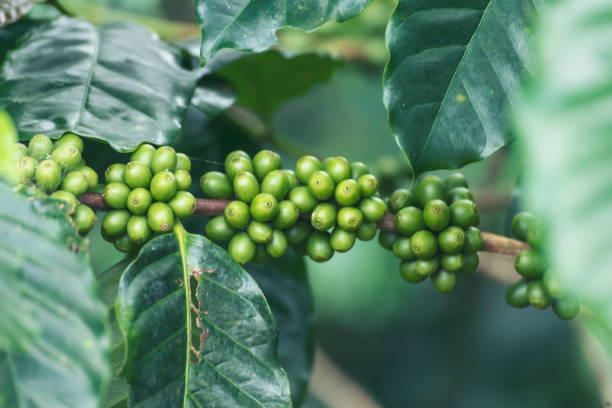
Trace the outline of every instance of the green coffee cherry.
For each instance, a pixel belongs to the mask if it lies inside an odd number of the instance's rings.
[[[266,175],[271,172],[275,170],[279,170],[282,165],[282,161],[280,156],[278,153],[268,150],[262,150],[255,155],[253,159],[253,165],[254,173],[258,180],[263,180]]]
[[[168,146],[162,146],[155,151],[151,160],[150,167],[153,173],[156,174],[163,171],[173,172],[176,170],[177,160],[177,156],[175,151],[172,147]]]
[[[248,224],[250,220],[250,213],[249,206],[245,203],[241,201],[236,200],[229,203],[226,207],[224,213],[225,220],[229,226],[235,229],[240,229],[245,228]]]
[[[298,160],[295,171],[297,178],[303,185],[307,185],[311,175],[315,172],[321,170],[323,167],[320,161],[316,157],[312,156],[304,156]]]
[[[126,233],[127,225],[131,216],[129,212],[125,210],[115,210],[107,213],[103,219],[101,224],[102,234],[107,240],[115,239]]]
[[[524,279],[520,279],[508,288],[505,295],[507,303],[511,306],[517,308],[523,308],[528,306],[530,302],[528,296],[528,286],[529,282]]]
[[[224,164],[225,168],[227,168],[231,160],[235,158],[236,157],[242,157],[247,159],[250,160],[250,156],[245,152],[241,150],[237,150],[232,152],[227,155]]]
[[[160,171],[155,174],[152,179],[150,185],[150,190],[151,194],[155,200],[164,202],[170,200],[176,194],[177,190],[176,180],[175,179],[174,174],[169,171]]]
[[[97,172],[90,167],[86,166],[85,166],[78,168],[78,171],[82,173],[85,177],[87,180],[88,188],[87,186],[87,191],[92,191],[97,187],[98,183],[98,176]]]
[[[556,299],[560,299],[565,297],[566,293],[565,289],[553,270],[549,269],[544,274],[542,280],[547,292],[552,298]]]
[[[465,246],[465,233],[462,229],[458,227],[450,226],[441,232],[438,236],[438,244],[441,251],[447,254],[457,254],[461,252]]]
[[[78,171],[70,171],[64,178],[62,185],[62,189],[70,192],[76,196],[79,196],[85,193],[88,189],[89,185],[88,181],[86,177],[82,172]]]
[[[474,198],[472,193],[467,188],[463,187],[457,187],[449,191],[449,199],[451,204],[457,201],[462,200],[467,200],[474,201]]]
[[[421,276],[426,277],[431,276],[436,273],[439,269],[440,265],[438,258],[434,257],[429,259],[418,259],[416,262],[416,272]]]
[[[186,191],[178,191],[172,199],[168,203],[168,204],[174,213],[176,217],[180,218],[184,218],[190,216],[195,212],[196,206],[196,200],[194,196],[190,193]]]
[[[77,205],[75,213],[73,218],[75,223],[76,228],[79,234],[84,235],[91,231],[95,225],[96,221],[96,217],[94,211],[89,207],[85,205]]]
[[[368,168],[364,163],[360,162],[354,162],[350,164],[351,172],[351,178],[355,180],[357,180],[362,176],[370,173],[369,169]]]
[[[316,262],[323,262],[327,261],[333,257],[334,251],[331,245],[330,240],[330,234],[326,232],[321,232],[317,231],[310,234],[307,243],[307,252],[309,257]]]
[[[382,220],[384,216],[387,209],[385,202],[381,199],[377,197],[370,197],[362,200],[359,204],[359,208],[363,215],[365,221],[372,222],[377,222]]]
[[[374,239],[376,235],[377,231],[376,223],[372,222],[362,222],[361,226],[359,228],[356,233],[357,234],[357,238],[364,241],[368,241]]]
[[[251,239],[256,243],[261,244],[265,244],[269,243],[272,239],[272,228],[267,224],[254,220],[249,223],[248,228],[248,233]]]
[[[114,209],[125,209],[127,206],[127,202],[130,191],[129,187],[124,184],[114,182],[106,185],[105,190],[103,194],[103,198],[107,205]]]
[[[134,161],[127,164],[125,168],[124,179],[126,184],[132,189],[141,187],[144,188],[148,188],[151,182],[152,178],[152,174],[149,166],[145,164],[140,162]]]
[[[460,200],[451,204],[450,208],[451,220],[451,224],[462,228],[466,229],[471,226],[478,226],[480,221],[480,217],[478,213],[477,208],[474,202],[467,200]]]
[[[330,239],[330,244],[333,249],[338,252],[346,252],[354,246],[356,239],[355,233],[347,231],[341,228],[335,228],[331,234]]]
[[[396,227],[399,232],[404,235],[410,236],[418,231],[425,229],[425,227],[422,210],[415,207],[410,206],[401,209],[396,213],[394,218]]]
[[[125,183],[125,176],[126,166],[123,164],[111,164],[105,172],[105,180],[106,184],[114,183]]]
[[[338,156],[339,157],[334,157],[327,161],[324,168],[327,173],[331,176],[335,184],[337,184],[346,179],[349,179],[351,176],[351,169],[350,164],[346,158]]]
[[[205,195],[210,198],[217,199],[231,199],[234,193],[230,179],[223,173],[215,171],[211,171],[203,175],[200,180],[200,185]]]
[[[395,256],[404,261],[416,260],[416,255],[412,251],[410,242],[410,238],[406,237],[398,237],[393,244],[393,252]]]
[[[51,197],[69,204],[69,205],[71,209],[75,209],[79,204],[79,202],[75,195],[70,192],[61,190],[51,193]]]
[[[481,231],[475,227],[469,227],[465,232],[465,245],[463,249],[463,253],[467,255],[475,254],[475,253],[483,248],[484,242]]]
[[[186,154],[182,153],[177,153],[176,156],[177,157],[177,161],[175,171],[177,171],[182,170],[187,172],[191,171],[191,162],[189,158]]]
[[[297,177],[294,171],[285,169],[286,170],[281,170],[285,175],[287,178],[289,185],[289,190],[294,189],[297,185]]]
[[[225,168],[226,173],[229,179],[233,181],[236,176],[237,175],[242,172],[247,172],[254,173],[252,162],[249,157],[240,156],[236,156],[231,159],[227,164]]]
[[[479,258],[477,254],[473,254],[471,255],[464,255],[464,261],[462,269],[461,267],[461,272],[465,274],[470,274],[474,273],[477,269],[479,264]]]
[[[71,145],[81,153],[83,152],[84,145],[82,139],[78,136],[73,133],[69,132],[63,135],[57,140],[56,140],[54,144],[54,148],[56,149],[61,146],[67,145]]]
[[[237,174],[233,181],[233,189],[238,199],[248,204],[250,204],[253,199],[256,195],[260,193],[260,189],[259,184],[256,178],[251,172],[245,171]]]
[[[538,221],[531,224],[527,232],[526,239],[528,244],[533,248],[541,251],[544,247],[545,239],[545,225],[542,221]]]
[[[533,281],[528,284],[528,289],[527,291],[529,302],[532,306],[538,309],[543,310],[547,308],[552,302],[552,298],[547,294],[544,286],[541,281]]]
[[[261,191],[272,195],[278,200],[282,200],[287,194],[290,188],[289,181],[285,173],[279,170],[273,170],[264,177],[261,186]]]
[[[38,163],[33,157],[25,156],[18,159],[16,166],[17,170],[18,180],[24,183],[30,183],[35,180],[36,168]]]
[[[130,161],[134,161],[142,163],[148,166],[150,166],[156,151],[155,147],[149,144],[142,144],[132,153],[130,157]]]
[[[451,190],[458,187],[467,188],[468,186],[467,180],[463,174],[458,172],[456,172],[446,176],[444,179],[444,183],[447,190]]]
[[[152,232],[148,224],[147,217],[138,215],[130,216],[127,226],[127,234],[131,241],[136,244],[139,245],[143,244],[149,240],[152,234]]]
[[[544,260],[541,254],[534,250],[526,250],[518,255],[515,260],[515,268],[522,276],[529,280],[541,279],[546,268]]]
[[[417,261],[403,261],[400,265],[400,274],[402,278],[406,281],[410,283],[417,283],[421,282],[426,279],[426,276],[422,276],[417,273],[416,267]]]
[[[299,186],[289,191],[289,200],[295,204],[299,210],[301,214],[307,214],[311,212],[316,206],[318,202],[312,195],[309,190],[306,186]]]
[[[209,221],[206,225],[206,235],[212,240],[218,242],[227,242],[234,235],[235,231],[225,220],[224,216],[217,216],[209,220]]]
[[[396,239],[398,239],[398,235],[394,233],[387,231],[380,231],[378,241],[379,239],[379,244],[384,248],[391,251],[393,250],[393,246]]]
[[[266,193],[260,193],[254,197],[251,203],[250,209],[252,217],[257,220],[263,222],[267,222],[273,219],[276,215],[278,211],[278,207],[276,198],[270,194]]]
[[[44,160],[38,164],[35,174],[36,183],[42,190],[48,193],[55,191],[61,182],[61,170],[58,164],[51,160]]]
[[[337,217],[337,210],[332,204],[328,203],[321,203],[315,207],[311,215],[311,225],[316,229],[320,231],[327,231],[335,225]]]
[[[337,223],[339,227],[347,231],[354,232],[358,231],[361,226],[363,222],[363,215],[360,210],[354,207],[342,207],[338,213],[337,219]]]
[[[20,143],[13,143],[12,146],[13,147],[12,152],[12,156],[11,158],[17,162],[20,158],[28,156],[28,149],[24,144]]]
[[[361,188],[362,196],[368,198],[366,197],[371,197],[375,195],[378,190],[378,181],[376,177],[370,174],[360,176],[357,181]]]
[[[231,239],[228,247],[228,251],[233,258],[238,262],[242,264],[245,264],[252,260],[255,254],[256,250],[256,245],[246,233],[241,232],[234,235]]]
[[[174,172],[174,174],[177,186],[177,190],[181,191],[185,191],[189,189],[191,185],[192,181],[192,179],[190,173],[186,170],[178,170]]]
[[[253,257],[249,262],[254,263],[262,263],[268,260],[269,256],[269,255],[267,251],[267,245],[256,244],[256,246],[255,253]]]
[[[319,170],[312,173],[308,181],[308,188],[312,196],[321,201],[330,199],[334,192],[335,184],[331,176],[325,171]]]
[[[48,158],[51,153],[53,149],[53,144],[50,138],[43,134],[39,134],[32,137],[29,142],[28,147],[29,155],[39,161]]]
[[[426,226],[432,231],[440,231],[447,227],[450,221],[450,212],[449,208],[445,202],[437,199],[428,202],[425,206],[423,212],[423,219]]]
[[[285,235],[282,230],[275,229],[272,235],[272,239],[266,246],[266,250],[268,254],[274,258],[277,258],[281,256],[286,252],[288,245],[287,240]]]
[[[293,202],[288,200],[285,200],[278,203],[278,212],[274,219],[274,227],[281,229],[287,229],[293,226],[297,222],[300,213],[298,208]]]
[[[137,215],[141,215],[147,212],[152,203],[152,197],[148,189],[142,188],[136,188],[129,193],[127,200],[127,207],[132,213]]]
[[[395,214],[403,208],[408,206],[412,204],[412,195],[408,189],[400,188],[402,189],[395,190],[392,194],[389,200],[389,208],[390,212]]]
[[[423,208],[425,207],[428,202],[437,199],[447,202],[448,197],[446,188],[443,182],[439,177],[432,175],[427,175],[420,179],[418,183],[415,185],[414,196],[418,204]]]
[[[421,230],[412,235],[411,240],[411,248],[413,253],[420,259],[427,259],[433,257],[436,253],[438,248],[437,241],[436,237],[429,231],[425,230]]]
[[[533,223],[537,222],[537,218],[532,214],[528,212],[521,212],[516,214],[512,221],[511,228],[514,235],[516,237],[520,240],[526,241],[527,237],[527,233],[529,228]]]
[[[456,286],[457,280],[457,274],[454,272],[447,271],[443,269],[439,269],[435,274],[431,276],[431,280],[433,285],[435,289],[442,293],[447,293],[451,291]]]
[[[310,228],[309,224],[305,221],[299,221],[287,230],[285,232],[286,237],[289,244],[293,246],[299,245],[305,242],[308,237],[310,233]]]
[[[175,218],[174,214],[172,210],[167,204],[160,202],[156,202],[152,204],[147,213],[147,218],[149,226],[153,232],[170,232],[174,227]]]
[[[51,154],[52,160],[56,162],[64,171],[69,171],[78,167],[82,160],[81,153],[73,145],[68,144],[57,147]]]
[[[120,237],[116,239],[113,243],[114,246],[118,251],[126,253],[132,252],[135,248],[135,246],[128,235],[126,234],[125,234]]]
[[[358,182],[353,179],[347,179],[342,181],[336,186],[334,195],[337,203],[343,206],[350,206],[356,204],[361,198],[361,188]]]
[[[553,309],[556,315],[560,318],[565,320],[569,320],[575,317],[579,313],[580,307],[579,302],[572,298],[562,298],[564,299],[555,300],[553,303]]]
[[[464,262],[465,262],[463,254],[443,254],[440,258],[440,264],[441,268],[450,272],[458,272],[462,270],[464,266]]]

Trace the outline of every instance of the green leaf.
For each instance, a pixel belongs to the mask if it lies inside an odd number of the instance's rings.
[[[221,404],[225,407],[290,407],[289,383],[285,372],[279,365],[276,354],[278,332],[276,324],[264,297],[254,280],[223,250],[201,236],[188,234],[179,225],[175,230],[176,234],[167,234],[150,241],[124,273],[120,282],[116,309],[118,322],[127,344],[124,372],[130,386],[129,406],[164,407],[212,407]]]
[[[541,21],[535,49],[535,80],[525,88],[522,102],[515,115],[525,153],[526,189],[529,208],[533,209],[550,224],[548,251],[553,267],[570,292],[579,298],[584,309],[589,309],[606,328],[602,333],[612,333],[612,298],[609,291],[612,286],[612,260],[610,227],[612,223],[612,82],[612,44],[609,40],[612,29],[612,5],[607,1],[564,0],[555,2],[551,1]],[[612,339],[599,337],[603,344],[612,344]],[[612,357],[612,347],[608,349]]]
[[[0,26],[7,25],[17,20],[23,16],[28,13],[34,4],[35,0],[3,0],[0,4]]]
[[[276,31],[285,27],[290,27],[308,31],[315,30],[326,22],[331,20],[344,21],[358,14],[369,4],[370,0],[332,0],[326,1],[318,0],[305,3],[298,1],[284,2],[278,1],[234,0],[196,0],[195,4],[197,21],[202,31],[202,44],[200,54],[203,60],[209,61],[220,49],[229,48],[246,51],[260,52],[266,50],[277,43]]]
[[[300,96],[317,83],[329,80],[336,69],[343,65],[343,61],[324,55],[315,53],[293,54],[274,50],[263,53],[245,55],[230,62],[218,70],[217,74],[228,81],[238,94],[238,102],[261,115],[266,121],[270,121],[275,111],[281,104],[294,97]]]
[[[38,27],[20,39],[18,47],[8,53],[0,72],[0,109],[6,109],[14,119],[22,139],[28,139],[36,133],[43,133],[55,138],[68,131],[107,142],[117,150],[124,151],[132,150],[141,143],[167,144],[173,141],[180,130],[180,125],[195,87],[195,75],[181,66],[182,56],[180,51],[160,41],[154,33],[143,27],[127,22],[113,23],[97,27],[85,21],[63,17]]]
[[[515,96],[520,78],[527,73],[525,66],[528,59],[528,22],[534,11],[534,4],[539,4],[542,0],[472,0],[461,2],[454,0],[399,0],[399,4],[387,27],[386,40],[390,53],[390,59],[384,74],[384,102],[388,110],[391,129],[398,144],[405,153],[416,175],[428,170],[459,168],[469,163],[481,160],[512,141],[505,118],[505,104]]]
[[[236,101],[237,97],[231,86],[224,80],[215,76],[207,76],[199,81],[191,101],[191,104],[208,115],[215,116],[233,105]]]
[[[0,182],[0,272],[0,407],[97,407],[105,389],[111,371],[108,357],[109,339],[105,322],[106,317],[86,255],[87,243],[77,236],[63,204],[48,198],[35,198],[13,190],[4,182]]]
[[[291,251],[279,259],[261,264],[248,264],[246,269],[255,279],[265,295],[280,330],[278,352],[280,363],[287,373],[290,381],[293,405],[299,408],[306,395],[312,367],[315,349],[313,328],[313,303],[311,290],[303,257]]]

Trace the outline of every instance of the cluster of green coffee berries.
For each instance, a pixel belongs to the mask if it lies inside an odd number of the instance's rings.
[[[565,291],[553,271],[548,267],[546,259],[542,252],[546,231],[546,225],[532,214],[527,212],[521,212],[514,217],[511,226],[513,234],[519,239],[528,243],[532,248],[520,253],[515,259],[515,268],[522,278],[509,287],[506,293],[506,300],[513,307],[522,308],[530,305],[542,311],[552,305],[554,311],[558,317],[567,320],[571,319],[578,314],[580,306],[576,300],[566,295]]]
[[[225,172],[212,171],[203,175],[200,181],[201,187],[207,197],[215,199],[231,199],[222,216],[213,217],[206,226],[206,233],[213,240],[219,242],[229,242],[228,251],[234,259],[241,263],[260,262],[269,257],[280,257],[290,245],[319,263],[331,259],[335,252],[345,252],[352,248],[357,238],[368,241],[376,236],[376,223],[382,219],[386,211],[386,203],[377,194],[378,181],[361,162],[350,163],[344,157],[332,157],[322,161],[312,156],[304,156],[298,160],[295,171],[282,169],[282,161],[278,154],[269,150],[259,151],[253,158],[243,151],[236,151],[229,154],[225,161]]]
[[[143,144],[133,152],[127,164],[113,164],[108,167],[105,173],[106,184],[103,196],[106,203],[112,210],[106,214],[102,222],[102,236],[122,252],[129,252],[144,244],[156,234],[171,232],[174,227],[175,217],[182,218],[195,213],[196,198],[186,190],[191,186],[191,162],[185,154],[175,152],[172,147],[166,146],[156,148],[148,144]]]
[[[433,175],[426,175],[418,181],[412,190],[398,189],[391,196],[389,200],[390,211],[395,214],[395,225],[397,233],[382,231],[378,239],[382,246],[392,251],[402,261],[400,265],[400,274],[407,282],[418,283],[430,277],[433,285],[439,292],[449,292],[456,286],[459,272],[469,274],[475,271],[479,262],[477,251],[483,247],[482,232],[477,228],[480,218],[465,177],[460,173],[454,173],[443,179]]]
[[[15,165],[19,183],[34,185],[51,197],[68,203],[73,211],[72,218],[79,234],[86,234],[92,229],[96,221],[95,212],[89,207],[79,203],[78,196],[95,189],[98,184],[98,174],[91,168],[86,166],[82,158],[83,142],[80,137],[72,133],[67,133],[54,142],[48,137],[41,134],[33,136],[27,147],[19,142],[15,146]]]

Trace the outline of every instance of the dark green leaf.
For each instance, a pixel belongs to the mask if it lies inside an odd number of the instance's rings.
[[[512,141],[505,117],[505,105],[515,94],[521,76],[526,74],[528,22],[540,0],[472,0],[460,2],[453,0],[399,0],[398,7],[389,24],[386,36],[390,57],[384,76],[384,101],[389,113],[390,126],[398,144],[402,148],[411,164],[415,175],[430,170],[461,167],[469,163],[481,160]]]
[[[255,279],[263,292],[278,324],[280,331],[278,353],[280,363],[287,373],[290,381],[292,401],[295,408],[300,406],[306,394],[311,372],[314,354],[313,311],[312,295],[303,257],[298,255],[292,251],[278,260],[267,262],[263,264],[249,264],[246,269]]]
[[[0,73],[0,108],[6,109],[15,120],[21,138],[27,139],[38,132],[57,137],[66,131],[72,131],[86,137],[104,140],[118,150],[129,151],[141,143],[167,144],[173,141],[180,130],[180,125],[195,87],[195,75],[180,65],[183,56],[179,51],[161,42],[154,33],[139,25],[123,22],[96,27],[85,21],[62,17],[31,31],[19,41],[18,47],[8,53]]]
[[[208,115],[213,116],[218,114],[233,105],[236,100],[236,95],[231,86],[224,80],[215,76],[211,76],[203,78],[199,81],[191,101],[191,104]]]
[[[332,20],[343,21],[357,15],[369,4],[370,0],[338,0],[301,2],[242,0],[195,0],[196,16],[202,31],[202,43],[200,55],[203,59],[209,61],[220,49],[229,48],[247,51],[262,52],[277,43],[275,32],[281,28],[288,27],[311,31]]]
[[[117,317],[127,345],[124,372],[130,385],[129,406],[164,407],[209,407],[216,406],[244,408],[253,407],[290,407],[289,383],[286,374],[278,362],[276,354],[278,332],[275,321],[263,295],[253,279],[223,250],[201,236],[188,234],[179,225],[175,235],[167,234],[150,241],[124,273],[120,282],[117,304]]]
[[[63,204],[47,198],[35,198],[13,190],[4,181],[0,184],[0,272],[0,407],[94,407],[98,405],[110,374],[110,365],[108,357],[109,338],[105,324],[105,313],[86,255],[87,243],[77,236]]]
[[[3,0],[0,4],[0,27],[11,23],[17,20],[26,14],[32,7],[35,1],[36,0]]]

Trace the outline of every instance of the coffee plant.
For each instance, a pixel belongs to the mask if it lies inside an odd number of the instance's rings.
[[[140,16],[140,12],[162,13],[164,1],[123,2],[2,0],[0,12],[0,407],[317,407],[308,389],[314,359],[312,294],[307,270],[323,262],[335,268],[336,253],[355,263],[365,245],[379,245],[372,274],[388,276],[392,286],[429,280],[440,296],[466,300],[465,293],[484,273],[508,284],[505,302],[515,308],[548,309],[597,340],[603,360],[612,356],[611,254],[610,249],[612,150],[612,5],[601,0],[522,0],[430,1],[398,0],[394,11],[382,1],[344,0],[281,3],[246,0],[195,0],[190,23]],[[377,71],[385,60],[381,96],[401,159],[376,156],[382,135],[371,135],[370,146],[352,134],[351,124],[379,120],[374,111],[329,120],[332,131],[297,141],[299,132],[310,128],[327,109],[320,88],[342,69]],[[511,152],[521,174],[511,205],[488,205],[481,190],[497,180],[496,164]],[[306,94],[315,101],[307,112],[292,116],[287,107]],[[491,222],[490,209],[507,211],[506,232]],[[484,260],[492,257],[514,261],[514,270]],[[395,257],[393,271],[382,261],[388,253]],[[605,400],[611,389],[601,380],[601,398]],[[323,406],[358,406],[334,402],[322,400]],[[277,130],[289,123],[294,133]],[[388,15],[371,12],[387,7]]]

